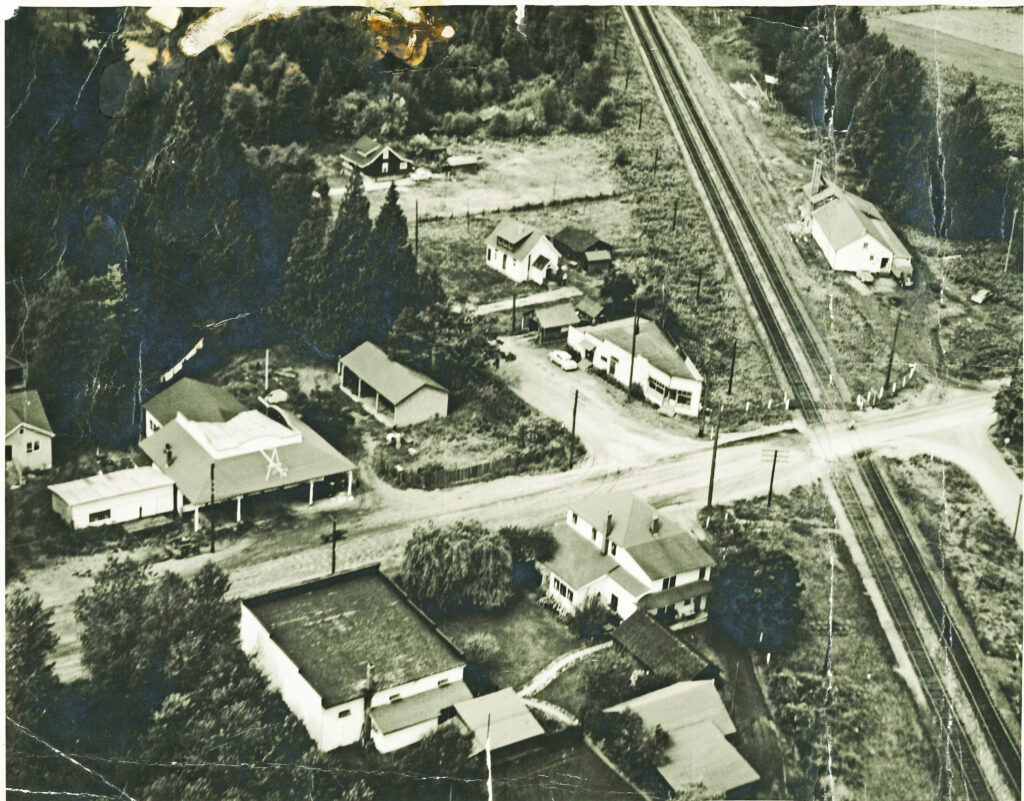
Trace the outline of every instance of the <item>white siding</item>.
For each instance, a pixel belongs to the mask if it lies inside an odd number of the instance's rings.
[[[115,524],[171,512],[174,508],[174,487],[155,487],[109,499],[103,499],[81,503],[70,506],[55,494],[51,494],[53,510],[75,529]],[[110,516],[91,521],[89,516],[110,511]]]
[[[486,247],[485,263],[493,269],[497,270],[510,279],[519,283],[529,280],[542,285],[547,277],[549,272],[553,275],[558,272],[560,254],[547,237],[541,237],[535,244],[525,259],[518,260],[511,254],[498,247]],[[539,256],[546,256],[550,263],[546,270],[537,270],[532,266]]]
[[[382,753],[388,753],[413,744],[420,741],[437,728],[438,724],[437,718],[384,735],[375,726],[371,726],[371,737],[378,751]]]
[[[437,417],[446,417],[448,412],[448,405],[449,397],[448,393],[430,386],[424,386],[396,406],[394,416],[394,425],[397,427],[410,425]]]
[[[40,470],[49,470],[52,466],[52,450],[51,435],[45,434],[34,428],[22,425],[8,433],[4,444],[11,449],[11,460],[23,470],[29,471]]]
[[[893,253],[890,249],[869,235],[864,235],[859,239],[839,249],[836,253],[833,268],[838,271],[878,273],[891,271]]]

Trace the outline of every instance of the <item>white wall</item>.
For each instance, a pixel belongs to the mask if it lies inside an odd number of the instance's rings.
[[[5,439],[5,445],[10,447],[12,460],[23,470],[49,470],[52,466],[52,447],[51,436],[44,434],[33,428],[22,425],[12,431]]]
[[[154,433],[161,428],[159,421],[149,412],[145,410],[144,417],[144,432],[143,436],[147,437]]]
[[[410,425],[436,417],[447,417],[449,394],[430,386],[424,386],[403,401],[395,408],[394,423],[395,427]]]
[[[839,271],[866,272],[872,273],[887,272],[891,270],[893,254],[891,250],[869,235],[864,235],[859,239],[839,249],[836,254],[834,268]],[[883,268],[882,264],[883,259],[889,259]]]
[[[547,270],[538,270],[532,267],[532,263],[540,256],[546,256],[549,261],[549,270],[556,274],[558,270],[560,254],[547,237],[540,237],[524,260],[516,260],[513,255],[495,246],[488,246],[484,256],[487,266],[497,270],[512,280],[520,283],[529,280],[542,285],[547,275]]]
[[[51,493],[53,510],[75,529],[115,524],[171,512],[174,508],[174,486],[167,486],[143,490],[110,499],[97,500],[70,506],[55,494]],[[110,518],[89,522],[90,514],[110,510]]]
[[[462,680],[465,665],[460,665],[448,670],[412,681],[395,687],[383,688],[374,694],[370,700],[370,707],[373,708],[391,703],[391,696],[398,694],[403,699],[441,686],[440,682],[444,680],[451,684]]]
[[[519,283],[526,281],[528,277],[528,268],[525,261],[517,261],[512,254],[506,252],[497,247],[488,247],[488,254],[486,261],[488,266],[500,272],[508,278]]]
[[[382,753],[388,753],[413,744],[420,741],[437,728],[439,719],[435,718],[430,720],[384,735],[375,726],[371,726],[371,737],[378,751]]]

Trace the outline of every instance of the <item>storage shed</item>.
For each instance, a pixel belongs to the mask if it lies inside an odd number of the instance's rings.
[[[48,488],[52,495],[52,509],[75,529],[119,523],[171,512],[175,510],[175,493],[173,480],[162,473],[156,466],[135,467],[52,485]]]
[[[385,424],[396,427],[408,426],[436,417],[447,417],[449,395],[448,390],[426,375],[391,360],[379,347],[369,342],[364,342],[349,353],[339,359],[338,370],[341,389],[360,402],[368,398],[367,409]]]

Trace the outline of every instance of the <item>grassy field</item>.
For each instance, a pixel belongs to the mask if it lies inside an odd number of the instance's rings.
[[[999,685],[1020,715],[1020,634],[1023,614],[1020,589],[1022,578],[1021,554],[1010,532],[986,500],[980,489],[968,475],[954,465],[918,455],[907,461],[886,459],[886,466],[900,497],[911,510],[938,563],[944,567],[948,579],[973,625],[980,644],[987,654],[998,659],[994,664]]]
[[[495,613],[482,612],[443,620],[439,623],[439,629],[458,646],[469,635],[477,633],[490,633],[496,638],[501,650],[501,660],[490,672],[490,678],[498,688],[511,687],[518,690],[527,684],[532,677],[560,655],[584,646],[556,617],[553,612],[539,605],[529,593],[523,592],[508,607]]]
[[[826,498],[818,486],[800,488],[781,498],[777,496],[768,511],[763,498],[742,501],[728,508],[735,537],[780,548],[796,558],[805,590],[801,602],[806,615],[790,650],[773,654],[767,673],[770,702],[776,710],[784,700],[771,678],[783,670],[821,677],[826,652],[831,656],[832,682],[845,699],[831,732],[831,751],[838,796],[879,799],[928,798],[937,777],[931,748],[908,690],[894,672],[894,660],[854,567],[832,528],[834,518]],[[793,747],[802,738],[815,742],[819,751],[824,748],[823,733],[788,729],[777,717],[783,737]],[[801,783],[799,765],[793,756],[786,764],[788,787],[779,797],[792,797]],[[712,534],[718,538],[724,508],[717,507]],[[832,615],[834,634],[829,643],[828,620]],[[753,657],[763,665],[765,657]]]
[[[1024,77],[1022,62],[1024,35],[1024,17],[1008,9],[990,8],[945,8],[941,9],[923,9],[909,13],[869,15],[869,27],[874,32],[884,32],[895,46],[911,49],[931,64],[937,60],[942,66],[954,66],[996,81],[1020,86]]]

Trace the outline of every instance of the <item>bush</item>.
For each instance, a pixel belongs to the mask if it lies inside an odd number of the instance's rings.
[[[628,151],[624,145],[618,144],[616,147],[613,157],[613,165],[620,167],[624,167],[631,164],[631,157]]]
[[[478,632],[470,635],[463,640],[460,647],[468,662],[472,663],[488,671],[494,667],[501,655],[501,650],[497,640],[494,635],[486,632]]]
[[[570,620],[570,626],[579,636],[591,639],[600,637],[604,635],[606,626],[611,624],[616,620],[616,616],[606,605],[598,593],[587,596],[582,604],[573,611]]]
[[[567,131],[581,133],[593,130],[593,126],[592,122],[580,108],[574,106],[566,118],[565,125]]]
[[[504,139],[512,136],[512,128],[509,116],[503,111],[499,111],[489,122],[487,131],[492,138]]]
[[[595,117],[600,126],[606,129],[614,126],[618,116],[617,107],[613,98],[609,97],[605,97],[600,101],[595,112]]]
[[[460,111],[453,114],[449,112],[444,117],[442,123],[442,130],[445,134],[458,137],[463,137],[468,136],[476,130],[480,122],[477,117],[464,111]]]
[[[640,716],[629,710],[618,713],[589,712],[584,719],[584,728],[611,760],[635,781],[651,787],[659,785],[656,767],[665,764],[670,737],[659,725],[652,730],[645,727]]]

